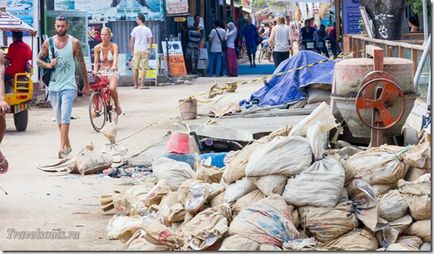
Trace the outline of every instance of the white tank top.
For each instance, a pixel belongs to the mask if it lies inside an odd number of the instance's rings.
[[[284,25],[278,25],[273,28],[274,30],[274,51],[277,52],[288,52],[290,48],[289,39],[290,41],[290,29],[288,26]]]
[[[50,59],[57,58],[57,63],[53,72],[51,76],[50,83],[48,90],[51,91],[58,91],[72,89],[77,90],[77,87],[75,77],[75,60],[73,52],[73,37],[70,35],[68,35],[68,41],[63,49],[57,49],[54,45],[54,50],[55,56],[53,57],[49,48],[49,55]],[[54,43],[54,37],[53,39],[53,45]]]

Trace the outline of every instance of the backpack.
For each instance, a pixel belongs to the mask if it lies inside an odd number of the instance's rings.
[[[48,87],[51,79],[51,75],[54,70],[54,68],[48,69],[44,69],[46,68],[42,69],[42,80],[45,86]],[[49,47],[53,57],[54,57],[54,44],[53,39],[51,36],[49,39]],[[48,55],[45,60],[45,62],[49,63],[50,61],[50,59]]]

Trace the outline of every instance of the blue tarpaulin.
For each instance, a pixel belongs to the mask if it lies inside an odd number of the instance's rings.
[[[332,85],[334,72],[335,61],[328,61],[314,66],[286,73],[282,75],[271,78],[265,86],[253,93],[248,101],[244,100],[240,101],[240,105],[243,107],[247,107],[253,104],[255,104],[261,107],[268,106],[275,106],[285,104],[289,102],[306,98],[306,94],[299,89],[314,84],[319,84]],[[323,60],[327,60],[328,58],[320,54],[311,51],[303,50],[294,56],[289,58],[280,64],[274,72],[274,74],[309,65]]]

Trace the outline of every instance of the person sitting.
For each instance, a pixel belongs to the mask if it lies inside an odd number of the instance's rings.
[[[111,42],[112,34],[110,28],[104,27],[101,31],[101,36],[102,42],[94,47],[94,74],[101,70],[108,70],[112,73],[109,78],[109,86],[111,97],[113,98],[115,106],[115,112],[119,115],[123,113],[120,106],[119,97],[117,91],[118,82],[119,76],[117,72],[118,54],[118,44]]]
[[[27,70],[29,62],[32,58],[32,50],[27,44],[23,42],[23,32],[13,32],[12,35],[13,42],[9,46],[7,55],[5,56],[7,66],[5,72],[4,80],[7,85],[6,90],[10,90],[9,86],[12,85],[14,78],[17,73],[24,73],[29,70]]]
[[[299,42],[301,42],[303,51],[304,50],[309,49],[314,49],[312,48],[308,47],[307,43],[313,41],[313,37],[315,32],[315,30],[311,25],[311,21],[310,19],[306,19],[305,22],[305,26],[300,29],[299,38]]]
[[[420,32],[419,25],[419,21],[417,15],[414,15],[410,17],[408,22],[409,28],[409,32],[411,33],[416,32]]]

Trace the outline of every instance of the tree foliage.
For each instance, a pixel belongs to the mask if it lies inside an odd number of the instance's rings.
[[[419,14],[421,15],[423,11],[423,6],[422,1],[427,1],[427,5],[429,9],[430,7],[430,1],[426,0],[406,0],[407,3],[410,7],[413,13]]]
[[[254,0],[253,3],[253,7],[257,8],[261,8],[267,5],[267,4],[266,0]]]

